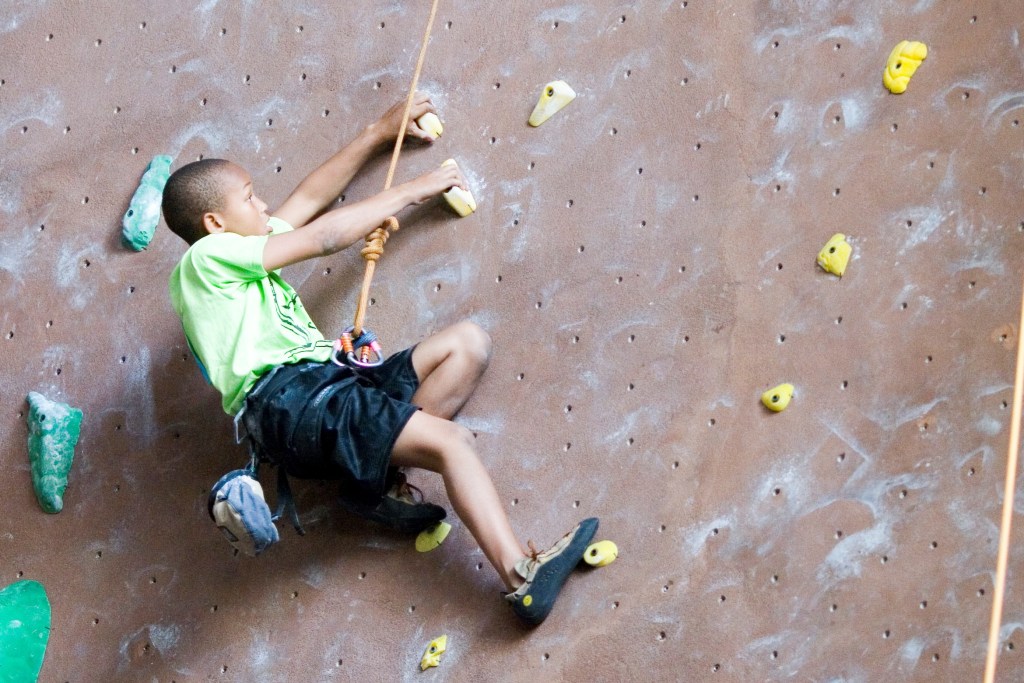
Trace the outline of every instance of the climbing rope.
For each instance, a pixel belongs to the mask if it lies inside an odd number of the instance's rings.
[[[1006,579],[1011,527],[1015,495],[1018,454],[1020,446],[1020,428],[1022,408],[1022,391],[1024,391],[1024,294],[1022,294],[1022,303],[1020,324],[1017,331],[1018,339],[1011,424],[1008,452],[1001,525],[997,559],[997,567],[994,587],[988,646],[983,683],[994,683]]]
[[[369,291],[377,262],[383,254],[384,246],[391,232],[399,230],[399,221],[392,215],[365,237],[366,244],[360,252],[366,263],[361,289],[357,305],[353,326],[346,329],[335,343],[333,359],[336,364],[347,364],[359,367],[375,367],[383,362],[382,349],[375,335],[364,327]],[[437,10],[439,0],[433,0],[404,110],[403,116],[385,180],[384,191],[388,190],[392,185],[401,149],[407,129],[418,82],[424,64],[427,47]]]

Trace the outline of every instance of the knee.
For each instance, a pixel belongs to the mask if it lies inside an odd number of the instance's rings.
[[[474,447],[474,434],[468,429],[451,421],[444,421],[439,427],[436,455],[440,460],[443,467],[457,467],[466,460],[476,458]]]
[[[482,327],[470,321],[464,321],[455,325],[457,335],[459,351],[480,367],[485,368],[489,363],[492,351],[492,341],[490,336]]]

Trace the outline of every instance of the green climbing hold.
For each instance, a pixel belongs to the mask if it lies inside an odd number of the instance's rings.
[[[159,221],[163,191],[169,177],[172,157],[167,155],[157,155],[149,164],[122,220],[122,241],[124,245],[136,251],[141,251],[148,246],[154,234]]]
[[[0,591],[0,683],[21,683],[37,681],[44,657],[50,631],[51,609],[43,586],[39,582],[26,580],[13,583]]]
[[[66,488],[83,416],[82,410],[51,400],[36,392],[29,392],[27,399],[30,408],[27,420],[29,430],[28,447],[33,485],[39,502],[45,513],[59,513],[63,506],[63,495]]]

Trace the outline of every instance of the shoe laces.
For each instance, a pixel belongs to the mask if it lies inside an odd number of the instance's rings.
[[[528,555],[518,560],[514,566],[515,571],[523,580],[523,584],[519,586],[516,592],[519,593],[521,589],[525,590],[524,587],[528,582],[532,580],[533,573],[540,564],[540,557],[541,553],[532,540],[528,540],[527,544],[529,549]]]
[[[391,497],[413,505],[423,501],[424,497],[422,491],[416,486],[409,483],[405,474],[400,472],[395,475],[395,481],[387,495]]]
[[[532,540],[528,540],[529,555],[529,559],[535,562],[539,560],[540,552]]]
[[[539,551],[532,540],[528,541],[529,554],[517,561],[514,567],[515,571],[523,579],[523,583],[517,588],[513,595],[519,596],[526,591],[536,572],[541,565],[560,553],[568,546],[578,529],[578,526],[565,535],[551,547],[543,551]]]

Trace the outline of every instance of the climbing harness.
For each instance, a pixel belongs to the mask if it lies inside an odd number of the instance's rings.
[[[348,327],[341,334],[334,344],[334,351],[332,355],[332,361],[336,364],[341,366],[348,365],[363,368],[375,367],[381,364],[383,357],[382,348],[374,332],[364,328],[363,333],[357,337],[353,337],[354,327]],[[359,349],[359,356],[356,355],[356,349]]]
[[[400,227],[397,218],[391,216],[364,238],[366,243],[361,252],[366,265],[353,325],[345,330],[335,342],[331,360],[339,366],[346,365],[362,368],[371,368],[381,365],[384,359],[382,348],[375,334],[364,327],[369,290],[377,262],[383,254],[385,244],[391,232],[397,231]],[[407,129],[418,82],[424,63],[427,48],[437,10],[439,0],[433,0],[406,102],[402,120],[391,158],[384,185],[384,191],[391,188],[401,149]]]

